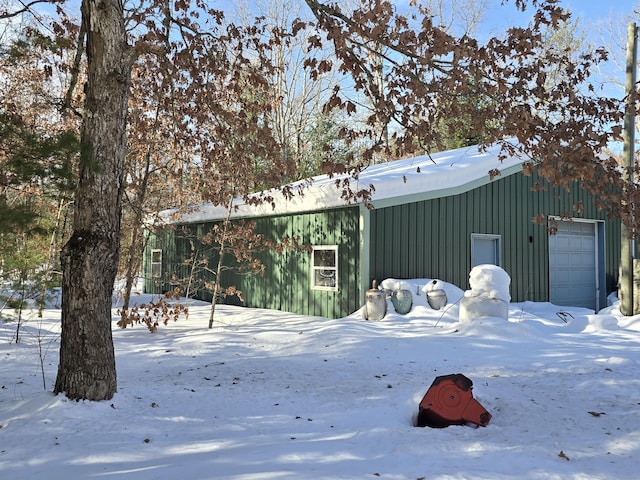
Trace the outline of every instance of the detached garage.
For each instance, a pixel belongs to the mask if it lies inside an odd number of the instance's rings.
[[[247,205],[239,200],[234,204],[233,219],[252,219],[257,233],[271,239],[296,238],[306,248],[280,252],[268,251],[255,254],[266,268],[263,276],[239,275],[230,270],[224,273],[221,284],[233,285],[243,291],[243,306],[269,308],[333,318],[345,317],[364,304],[364,296],[373,279],[398,278],[439,278],[466,290],[471,267],[489,262],[503,267],[511,275],[511,301],[550,301],[559,305],[582,306],[596,310],[606,305],[606,295],[616,288],[619,261],[620,223],[594,208],[589,194],[576,185],[568,192],[545,185],[545,190],[533,191],[537,175],[525,176],[522,171],[522,162],[515,157],[498,161],[499,148],[480,151],[474,146],[451,151],[370,166],[361,173],[358,181],[361,186],[374,185],[373,210],[358,204],[345,205],[335,185],[335,178],[317,177],[302,197],[277,201],[276,207]],[[167,224],[151,232],[144,262],[145,288],[148,293],[162,293],[180,285],[179,279],[189,278],[194,252],[205,252],[196,244],[228,213],[225,209],[203,204],[198,209],[176,219],[166,211]],[[560,221],[577,203],[583,207],[580,217],[570,221]],[[212,295],[204,289],[195,293],[201,299],[210,300]],[[541,214],[548,224],[534,224],[532,219]],[[548,228],[557,225],[557,235],[548,235]],[[489,171],[500,169],[500,175],[490,178]],[[213,280],[202,271],[202,283]],[[215,255],[210,253],[209,264],[217,262]]]

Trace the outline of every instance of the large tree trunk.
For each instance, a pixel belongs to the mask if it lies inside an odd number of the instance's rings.
[[[81,154],[78,186],[76,190],[73,235],[60,253],[63,273],[62,308],[62,333],[60,351],[60,360],[54,393],[64,393],[71,399],[103,400],[112,398],[117,389],[115,359],[111,328],[112,321],[111,312],[113,287],[119,259],[119,241],[124,162],[126,150],[126,126],[127,100],[131,75],[131,50],[126,41],[122,2],[118,0],[82,0],[82,15],[87,37],[88,78],[85,88],[86,97],[81,136]]]

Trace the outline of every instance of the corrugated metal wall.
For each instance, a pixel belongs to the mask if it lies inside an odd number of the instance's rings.
[[[210,226],[203,224],[188,224],[186,225],[171,225],[164,229],[159,229],[147,233],[149,238],[143,261],[145,292],[149,293],[162,294],[176,287],[181,287],[184,295],[189,288],[189,295],[197,299],[207,295],[203,290],[203,281],[212,277],[202,272],[199,281],[189,283],[188,279],[192,273],[193,259],[199,260],[212,247],[206,247],[199,241]],[[162,249],[162,274],[160,278],[152,278],[151,273],[151,252],[155,249]]]
[[[272,251],[265,252],[259,257],[267,268],[263,277],[251,276],[242,278],[230,275],[225,282],[241,284],[247,306],[273,308],[297,313],[335,318],[346,316],[359,308],[361,299],[359,272],[360,268],[359,250],[359,211],[357,206],[305,214],[255,219],[257,223],[256,230],[269,238],[280,239],[285,237],[298,238],[304,245],[338,245],[338,291],[320,291],[311,289],[311,252],[296,250],[285,250],[282,254]]]
[[[536,178],[516,173],[462,194],[377,209],[371,212],[370,247],[370,277],[381,280],[385,278],[438,278],[457,285],[464,290],[468,288],[468,275],[471,268],[471,233],[502,235],[502,266],[512,277],[511,292],[513,301],[546,301],[548,297],[548,242],[546,226],[532,223],[532,218],[538,214],[559,215],[570,212],[575,201],[582,201],[584,206],[583,218],[604,220],[605,215],[595,210],[588,194],[580,189],[574,189],[569,193],[551,188],[546,191],[531,192]],[[620,229],[618,220],[607,220],[605,224],[605,240],[606,288],[608,293],[615,287],[619,260]]]
[[[240,274],[230,269],[223,274],[223,286],[235,285],[243,292],[244,306],[270,308],[303,314],[337,318],[350,314],[361,306],[359,244],[359,209],[356,205],[343,208],[305,214],[257,218],[255,231],[269,239],[296,238],[304,245],[338,245],[338,257],[339,291],[311,290],[311,252],[292,249],[281,252],[264,251],[254,255],[267,267],[263,276]],[[205,247],[198,240],[212,228],[212,223],[179,226],[152,233],[145,256],[145,291],[152,293],[162,293],[179,283],[183,289],[192,269],[188,261],[198,253],[198,259],[207,258],[212,269],[216,266],[218,257],[214,247]],[[150,277],[150,251],[155,248],[163,249],[163,280],[154,282]],[[199,270],[191,287],[201,285],[203,279],[211,279],[212,275]],[[211,301],[211,294],[201,289],[196,294],[196,298]],[[232,259],[227,257],[230,265]]]
[[[570,211],[575,201],[582,201],[584,208],[583,218],[604,220],[606,215],[594,209],[590,196],[580,189],[574,189],[569,193],[550,188],[546,191],[531,192],[536,178],[515,173],[462,194],[380,208],[368,212],[369,227],[365,229],[364,250],[369,252],[370,265],[360,265],[361,246],[358,205],[321,212],[254,219],[257,232],[271,238],[298,237],[304,245],[339,245],[339,292],[311,290],[310,251],[289,250],[279,254],[270,250],[256,255],[268,269],[262,277],[239,275],[228,271],[223,278],[223,285],[235,285],[243,291],[246,306],[270,308],[338,319],[353,312],[362,305],[365,285],[370,285],[371,279],[400,278],[440,278],[467,290],[471,258],[471,233],[501,235],[502,266],[512,276],[511,293],[513,301],[548,301],[549,253],[546,226],[531,223],[535,215],[561,215]],[[213,269],[218,257],[211,247],[207,249],[198,241],[213,225],[209,223],[184,225],[152,233],[145,255],[146,292],[161,293],[184,281],[191,273],[191,266],[185,261],[195,256],[208,258]],[[619,261],[620,229],[618,220],[605,220],[605,245],[606,294],[616,286]],[[163,249],[163,279],[150,279],[150,251],[155,248]],[[191,285],[198,298],[210,300],[210,293],[202,289],[201,281],[213,278],[202,270]],[[361,279],[361,267],[370,274],[368,279]]]

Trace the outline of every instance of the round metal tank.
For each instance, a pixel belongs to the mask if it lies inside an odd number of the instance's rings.
[[[429,304],[432,309],[438,310],[442,308],[446,305],[447,301],[447,297],[445,291],[441,289],[434,289],[436,290],[431,290],[427,292],[427,299]]]
[[[366,320],[382,320],[386,314],[387,308],[386,296],[384,292],[378,289],[377,280],[373,280],[371,289],[367,290],[365,294],[365,307],[364,312]]]
[[[412,293],[411,291],[404,289],[393,290],[391,297],[391,300],[393,305],[396,312],[400,314],[406,314],[411,310],[413,302]]]

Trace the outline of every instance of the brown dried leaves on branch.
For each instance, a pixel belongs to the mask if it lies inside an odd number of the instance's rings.
[[[156,332],[161,323],[166,326],[172,319],[175,323],[182,314],[188,319],[188,306],[175,301],[180,298],[180,294],[178,290],[174,290],[166,293],[164,296],[145,304],[137,305],[129,310],[118,310],[118,314],[122,317],[117,323],[119,327],[124,328],[138,324],[144,324],[148,329],[152,333]],[[174,300],[174,302],[169,301]]]
[[[482,44],[469,36],[455,38],[435,24],[434,15],[417,1],[411,3],[402,16],[389,2],[378,0],[361,0],[354,9],[347,11],[334,2],[305,0],[316,18],[316,25],[333,44],[336,55],[335,61],[353,80],[351,88],[369,99],[371,106],[366,112],[367,118],[354,138],[367,140],[370,146],[360,161],[349,167],[355,172],[381,152],[390,151],[395,158],[446,148],[447,137],[459,132],[472,143],[502,144],[504,156],[516,154],[526,162],[526,173],[531,173],[534,164],[543,179],[562,189],[572,188],[576,182],[596,196],[596,206],[628,222],[633,221],[629,206],[640,198],[637,186],[626,179],[614,156],[604,153],[611,141],[620,141],[625,101],[598,95],[599,89],[591,83],[592,74],[608,56],[603,47],[585,52],[572,52],[548,43],[548,34],[561,27],[571,16],[554,0],[512,0],[518,9],[531,11],[529,26],[508,29],[502,36],[491,38]],[[327,103],[327,109],[345,109],[353,90],[336,88]],[[308,46],[311,51],[321,42],[320,35]],[[387,140],[379,133],[386,129],[391,132]],[[308,68],[317,69],[317,65],[309,61]]]

